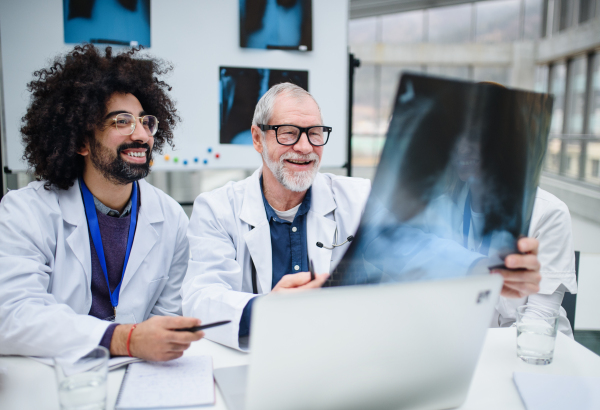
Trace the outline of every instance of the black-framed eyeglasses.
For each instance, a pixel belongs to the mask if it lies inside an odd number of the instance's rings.
[[[278,125],[271,125],[259,124],[259,128],[263,131],[274,130],[276,134],[276,139],[279,144],[287,146],[295,145],[299,140],[302,134],[306,133],[309,143],[314,146],[323,146],[328,142],[329,136],[332,130],[332,127],[324,126],[313,126],[304,128],[293,125],[286,124]]]

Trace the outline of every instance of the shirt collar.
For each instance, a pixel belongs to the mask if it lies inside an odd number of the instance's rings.
[[[94,203],[97,210],[103,214],[114,217],[121,218],[126,216],[130,213],[132,206],[131,197],[129,200],[124,209],[122,213],[109,207],[105,205],[99,200],[94,196]]]
[[[282,222],[287,222],[280,219],[275,212],[272,207],[265,198],[263,186],[263,178],[261,175],[260,180],[260,184],[262,197],[268,221],[274,220]],[[312,187],[309,187],[304,198],[302,203],[296,214],[296,217],[306,214],[310,210],[312,191]]]

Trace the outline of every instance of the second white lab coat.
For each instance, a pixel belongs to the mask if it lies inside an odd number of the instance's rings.
[[[243,181],[227,183],[224,187],[199,195],[195,201],[188,231],[188,236],[192,255],[181,291],[184,315],[197,317],[206,323],[221,320],[232,320],[232,324],[206,330],[206,338],[240,350],[238,335],[240,318],[248,301],[253,297],[251,257],[256,267],[259,294],[270,293],[272,286],[272,259],[269,223],[266,216],[259,179],[262,173],[261,167],[253,175]],[[307,245],[309,259],[313,260],[316,272],[320,273],[329,272],[331,267],[336,265],[348,248],[348,244],[331,250],[316,247],[317,241],[331,247],[337,226],[340,243],[356,232],[370,189],[369,180],[318,173],[312,185],[312,201],[307,217]]]
[[[44,181],[31,183],[23,189],[9,192],[0,202],[0,354],[55,357],[73,361],[86,354],[98,345],[110,323],[88,315],[92,303],[91,284],[91,252],[87,221],[78,181],[67,190],[44,190]],[[116,323],[139,323],[154,315],[181,315],[181,302],[179,292],[189,257],[189,249],[186,235],[188,220],[179,203],[141,179],[139,183],[141,201],[133,245],[121,286]]]
[[[532,215],[529,228],[528,236],[539,240],[538,259],[541,266],[540,270],[541,278],[539,295],[551,295],[562,285],[571,293],[577,293],[577,286],[575,272],[575,263],[570,216],[567,206],[555,196],[537,187]],[[463,209],[469,188],[465,186],[455,203],[446,195],[436,199],[422,217],[424,229],[434,233],[439,236],[454,240],[459,243],[463,243]],[[496,310],[490,326],[494,327],[502,327],[511,326],[516,320],[516,308],[527,303],[528,298],[507,298],[501,296],[496,306]],[[572,337],[572,332],[564,309],[560,306],[560,317],[558,330]],[[473,234],[474,228],[470,227],[468,242],[470,248],[478,248],[474,243]],[[503,239],[499,237],[501,233],[492,237],[491,249],[495,243],[502,243]]]

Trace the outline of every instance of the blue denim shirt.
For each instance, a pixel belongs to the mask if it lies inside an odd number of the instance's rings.
[[[306,217],[311,205],[311,187],[307,191],[305,197],[292,223],[279,218],[264,196],[262,176],[260,180],[263,201],[267,218],[269,222],[270,229],[272,256],[272,288],[276,286],[283,276],[288,274],[308,271],[309,267],[307,249],[306,226]],[[239,337],[247,336],[250,332],[250,324],[252,305],[256,298],[252,298],[245,307],[240,322],[239,333]]]

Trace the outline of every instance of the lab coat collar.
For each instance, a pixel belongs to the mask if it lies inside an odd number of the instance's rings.
[[[254,228],[243,236],[257,271],[257,276],[260,293],[265,293],[270,291],[272,284],[272,252],[270,241],[270,229],[263,201],[260,180],[262,173],[262,166],[248,178],[244,193],[244,197],[239,218]],[[336,209],[336,204],[330,184],[324,175],[317,173],[312,188],[311,207],[307,216],[307,246],[310,259],[314,261],[315,269],[318,273],[329,272],[332,253],[331,250],[317,247],[315,242],[319,241],[327,244],[332,243],[335,233],[336,223],[331,217],[326,217]]]
[[[248,178],[241,210],[240,215],[240,219],[252,226],[257,227],[268,222],[265,209],[264,208],[262,192],[260,184],[260,178],[262,174],[262,166]],[[312,185],[312,194],[310,211],[322,216],[324,216],[334,211],[337,206],[333,196],[332,189],[325,176],[318,172]]]
[[[313,261],[316,273],[329,273],[332,254],[332,249],[321,248],[317,247],[315,243],[320,242],[330,247],[334,239],[336,226],[336,222],[333,217],[328,217],[337,207],[330,182],[324,175],[318,173],[312,185],[312,199],[311,208],[308,214],[307,221],[307,247],[309,259]]]

